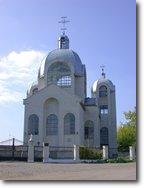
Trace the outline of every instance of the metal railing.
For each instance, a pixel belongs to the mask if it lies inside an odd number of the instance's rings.
[[[0,160],[19,160],[26,161],[28,156],[28,146],[11,146],[7,145],[3,146],[5,145],[0,145]]]

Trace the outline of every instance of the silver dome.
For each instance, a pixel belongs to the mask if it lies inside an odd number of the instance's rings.
[[[74,64],[74,68],[75,74],[81,74],[79,75],[83,74],[83,66],[81,61],[77,53],[69,49],[57,49],[52,51],[51,51],[46,58],[42,61],[39,71],[39,77],[43,77],[44,75],[45,65],[49,63],[57,62],[57,61],[70,63]]]
[[[92,89],[92,93],[95,93],[97,89],[98,86],[102,85],[109,86],[111,90],[112,88],[113,90],[114,85],[113,84],[109,79],[105,78],[101,78],[97,80],[93,83]]]

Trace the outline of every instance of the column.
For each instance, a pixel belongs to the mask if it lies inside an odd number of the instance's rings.
[[[129,149],[129,156],[130,160],[134,160],[135,158],[135,148],[132,146],[130,146]]]
[[[43,143],[43,163],[47,163],[49,159],[49,144],[47,143]]]
[[[79,146],[75,145],[74,146],[74,160],[77,161],[79,160]]]
[[[33,136],[31,136],[28,142],[28,162],[30,163],[34,162],[34,143],[32,137]]]
[[[103,160],[109,159],[108,158],[108,146],[103,146]]]

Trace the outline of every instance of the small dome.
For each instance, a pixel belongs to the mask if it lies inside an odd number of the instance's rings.
[[[47,56],[45,56],[41,62],[40,69],[39,67],[38,74],[39,79],[40,78],[44,76],[44,73],[45,63]]]
[[[44,76],[44,72],[46,64],[50,64],[54,62],[65,62],[74,64],[74,68],[75,74],[81,74],[79,75],[83,74],[83,66],[81,61],[77,53],[69,49],[57,49],[52,51],[51,51],[45,59],[43,59],[43,60],[40,67],[39,72],[39,77],[40,77]]]
[[[38,83],[37,82],[33,82],[29,87],[27,91],[27,93],[28,95],[32,93],[32,90],[36,89],[37,87],[38,89]]]
[[[112,88],[113,90],[114,85],[113,84],[109,79],[105,78],[103,78],[96,80],[93,84],[92,89],[92,93],[95,93],[97,89],[97,87],[102,85],[109,86],[111,90]]]
[[[59,38],[59,40],[64,39],[69,40],[68,36],[66,35],[61,35]]]

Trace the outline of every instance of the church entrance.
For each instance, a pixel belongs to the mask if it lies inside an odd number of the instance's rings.
[[[101,147],[105,145],[108,145],[108,128],[106,127],[104,127],[100,129],[100,143]]]

